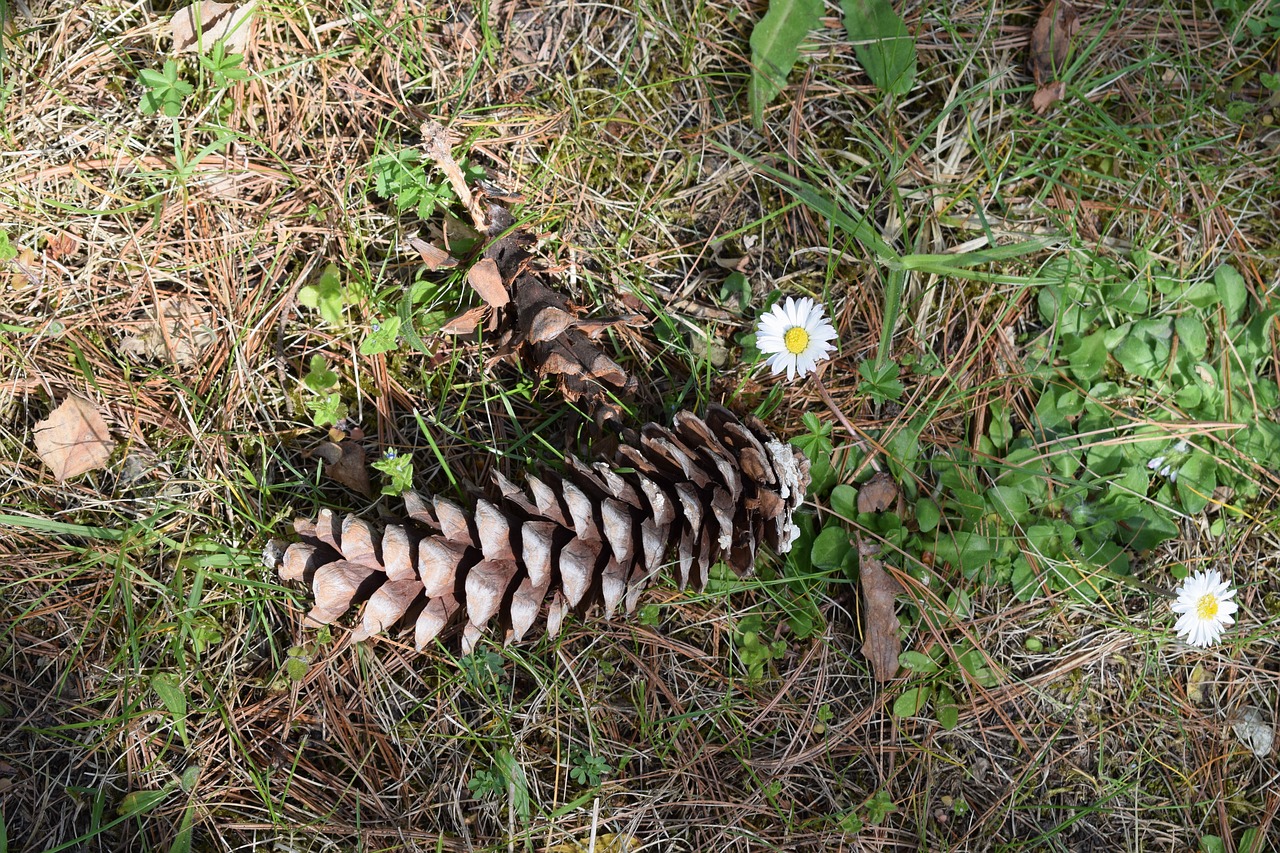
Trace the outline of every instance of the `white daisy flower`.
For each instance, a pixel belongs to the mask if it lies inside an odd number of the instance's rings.
[[[788,296],[783,304],[775,304],[771,310],[759,319],[756,334],[756,347],[768,356],[767,361],[774,376],[786,370],[788,381],[807,375],[836,348],[831,342],[838,337],[822,306],[806,296],[798,300]]]
[[[1192,646],[1205,647],[1217,643],[1226,626],[1234,623],[1233,615],[1238,609],[1238,604],[1230,600],[1237,594],[1223,578],[1218,570],[1210,570],[1206,572],[1197,572],[1184,580],[1177,592],[1177,599],[1172,605],[1172,610],[1180,615],[1175,626],[1176,633],[1185,638]]]

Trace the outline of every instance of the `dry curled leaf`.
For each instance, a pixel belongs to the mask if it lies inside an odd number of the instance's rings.
[[[887,472],[877,472],[859,490],[857,496],[857,508],[859,513],[877,513],[886,511],[894,507],[898,500],[899,494],[898,486]]]
[[[371,497],[372,493],[365,453],[359,442],[350,438],[346,438],[339,442],[324,442],[312,451],[313,455],[323,459],[325,463],[325,474],[335,481],[366,497]]]
[[[898,634],[899,623],[896,614],[896,596],[900,586],[885,569],[877,556],[880,547],[859,537],[856,542],[860,559],[860,574],[863,593],[864,641],[861,651],[871,664],[874,678],[882,683],[891,680],[898,674],[901,641]]]
[[[1272,751],[1274,740],[1274,729],[1258,708],[1251,706],[1244,706],[1232,722],[1232,729],[1237,738],[1258,758],[1267,758]]]
[[[410,247],[418,252],[428,270],[432,272],[457,266],[459,261],[443,249],[416,236],[408,238],[407,242]]]
[[[449,319],[439,330],[442,334],[463,335],[475,332],[489,310],[487,305],[479,305],[462,312]]]
[[[60,483],[86,472],[104,467],[115,446],[103,417],[91,402],[76,395],[71,395],[45,419],[35,424],[34,441],[37,453]]]
[[[1056,78],[1065,66],[1069,53],[1072,39],[1080,27],[1078,14],[1072,5],[1064,0],[1051,0],[1045,6],[1033,30],[1031,40],[1030,65],[1038,89],[1033,97],[1033,108],[1042,115],[1053,104],[1065,95],[1065,84]]]
[[[208,52],[217,41],[223,41],[225,53],[243,53],[248,43],[256,0],[241,4],[212,2],[208,0],[199,0],[175,13],[171,21],[171,30],[175,52]]]
[[[503,283],[502,276],[494,259],[488,257],[478,260],[468,271],[468,282],[476,291],[483,301],[493,308],[500,308],[510,303],[510,297]]]
[[[160,313],[163,322],[149,318],[142,323],[135,332],[126,336],[121,342],[119,350],[124,355],[139,360],[146,358],[173,363],[181,367],[193,367],[199,363],[203,354],[216,340],[211,315],[190,298],[184,297],[161,302]]]

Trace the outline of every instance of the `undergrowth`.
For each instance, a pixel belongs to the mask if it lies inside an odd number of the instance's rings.
[[[1275,780],[1236,729],[1251,709],[1274,721],[1276,468],[1280,468],[1275,316],[1275,14],[1269,3],[1080,9],[1086,23],[1064,72],[1066,96],[1046,118],[1033,114],[1024,62],[1028,8],[898,7],[917,48],[914,83],[890,99],[866,76],[843,19],[822,21],[800,42],[794,70],[751,128],[751,29],[765,9],[707,5],[263,4],[245,51],[169,55],[151,9],[110,2],[18,12],[5,32],[0,210],[0,555],[0,849],[514,849],[1250,849],[1274,832]],[[719,572],[700,595],[659,587],[630,620],[573,622],[559,638],[461,656],[449,641],[418,655],[397,635],[354,646],[346,627],[305,630],[306,591],[281,584],[261,558],[294,519],[326,506],[378,518],[405,484],[464,500],[475,482],[609,447],[582,413],[516,365],[489,363],[493,340],[441,332],[448,319],[479,303],[464,274],[476,242],[446,180],[420,154],[419,126],[446,117],[470,180],[504,194],[577,305],[599,318],[638,312],[646,323],[607,332],[604,347],[642,381],[636,399],[619,401],[636,424],[715,401],[758,414],[808,454],[814,476],[797,547],[744,580]],[[782,385],[761,368],[751,329],[773,302],[790,293],[819,299],[842,336],[820,379]],[[33,426],[72,391],[102,408],[118,446],[107,468],[56,484],[31,448]],[[1220,568],[1241,590],[1242,614],[1220,648],[1194,652],[1173,639],[1166,595],[1183,572]],[[864,622],[856,538],[874,542],[896,582],[901,674],[878,682],[860,652]],[[200,314],[209,342],[189,364],[161,345],[139,359],[123,351],[176,299]],[[330,477],[322,446],[355,437],[370,457],[374,485],[367,496]],[[891,475],[899,497],[888,511],[859,513],[856,494],[878,470]],[[417,241],[448,248],[463,264],[431,270]]]

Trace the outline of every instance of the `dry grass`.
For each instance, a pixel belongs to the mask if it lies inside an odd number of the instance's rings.
[[[317,440],[298,383],[312,354],[324,354],[341,376],[372,447],[415,452],[421,486],[431,489],[582,444],[580,417],[558,400],[509,393],[514,372],[483,372],[480,347],[431,340],[438,355],[357,353],[377,297],[349,307],[353,322],[335,329],[298,305],[298,289],[332,261],[376,291],[408,285],[417,264],[397,246],[418,224],[370,193],[369,159],[413,142],[424,118],[443,118],[501,183],[518,188],[577,300],[609,315],[645,299],[654,322],[611,341],[641,381],[639,418],[713,399],[768,408],[784,434],[823,405],[810,387],[785,390],[737,364],[714,370],[687,343],[699,329],[729,346],[752,318],[717,297],[726,259],[743,259],[757,297],[775,288],[826,293],[844,342],[827,387],[860,429],[894,431],[922,408],[934,413],[921,443],[942,448],[972,441],[968,419],[997,397],[1017,401],[1019,341],[1035,302],[1028,288],[909,277],[891,354],[938,353],[946,375],[910,378],[906,406],[873,410],[856,390],[856,364],[875,352],[885,320],[881,272],[858,248],[722,147],[728,146],[827,187],[894,237],[908,220],[919,251],[943,252],[984,234],[1049,234],[1083,257],[1143,247],[1189,278],[1230,258],[1265,302],[1275,282],[1277,135],[1260,110],[1232,119],[1232,102],[1269,97],[1255,83],[1261,48],[1237,42],[1216,17],[1165,5],[1123,10],[1081,3],[1089,52],[1073,102],[1045,120],[1031,114],[1024,56],[1031,8],[907,9],[921,51],[921,82],[897,112],[887,112],[859,69],[837,19],[829,18],[758,136],[745,113],[747,36],[760,10],[725,4],[490,3],[487,29],[469,3],[265,3],[244,82],[197,94],[177,121],[140,113],[137,70],[163,64],[165,14],[142,4],[50,0],[14,22],[4,42],[0,224],[27,253],[0,272],[0,809],[11,850],[167,850],[188,814],[196,849],[537,850],[625,833],[643,850],[1190,850],[1202,834],[1271,833],[1279,802],[1273,761],[1254,759],[1227,725],[1248,704],[1277,718],[1278,543],[1270,490],[1224,540],[1191,517],[1179,542],[1143,563],[1234,566],[1246,614],[1228,646],[1194,654],[1170,641],[1163,601],[1137,592],[1089,608],[1058,596],[1018,605],[1004,588],[975,588],[973,618],[913,632],[911,648],[972,641],[1002,675],[999,688],[962,684],[957,729],[888,713],[896,691],[874,682],[859,652],[858,597],[846,586],[830,587],[821,637],[796,641],[778,616],[765,629],[788,646],[760,683],[746,680],[732,638],[738,616],[770,601],[764,586],[701,597],[660,590],[652,622],[576,624],[560,638],[458,662],[444,647],[420,656],[398,640],[322,643],[301,628],[303,593],[281,586],[256,557],[268,539],[320,505],[384,512],[317,475],[306,449]],[[121,446],[108,469],[55,485],[31,448],[32,425],[72,391],[99,405]],[[211,342],[194,364],[123,356],[120,342],[179,298],[202,317]],[[467,783],[503,761],[519,767],[527,791],[476,796]],[[599,787],[577,783],[569,773],[586,753],[612,766]],[[878,790],[897,806],[883,822],[848,831]],[[176,715],[154,688],[157,674],[180,683],[187,712]],[[281,676],[296,643],[309,664],[301,681]],[[146,791],[167,792],[151,809],[117,820]],[[1188,676],[1202,665],[1204,699],[1188,698]],[[416,425],[415,408],[435,426],[433,448]]]

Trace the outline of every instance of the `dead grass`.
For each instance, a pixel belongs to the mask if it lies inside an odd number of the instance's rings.
[[[1276,773],[1237,742],[1228,723],[1248,704],[1276,717],[1277,529],[1270,495],[1232,532],[1226,552],[1191,518],[1178,545],[1144,563],[1233,566],[1246,617],[1229,645],[1194,655],[1169,642],[1163,602],[1136,593],[1090,609],[1061,598],[1011,606],[1007,589],[974,589],[974,618],[911,635],[912,648],[971,640],[1002,674],[999,688],[960,684],[960,726],[948,733],[926,719],[897,720],[858,652],[858,597],[837,585],[823,604],[827,631],[808,642],[787,637],[781,618],[765,627],[789,646],[761,683],[746,681],[731,635],[738,616],[768,599],[759,586],[708,598],[658,591],[657,621],[577,624],[564,636],[465,663],[441,648],[421,656],[396,640],[322,643],[301,628],[302,592],[282,587],[255,557],[292,517],[325,505],[382,511],[317,476],[305,449],[317,439],[298,386],[311,354],[323,353],[342,377],[373,446],[415,451],[421,486],[448,491],[445,470],[478,481],[494,462],[474,448],[520,444],[503,466],[581,444],[579,417],[554,399],[523,400],[502,389],[513,374],[482,374],[480,350],[358,355],[366,315],[336,330],[298,306],[297,290],[331,260],[378,286],[411,282],[414,265],[394,247],[415,224],[370,193],[366,165],[376,153],[413,143],[423,118],[445,118],[503,183],[520,189],[577,299],[610,315],[640,295],[656,314],[650,328],[612,341],[641,381],[640,415],[722,399],[743,410],[768,402],[775,385],[733,363],[710,369],[687,344],[696,330],[727,344],[752,318],[716,298],[728,264],[742,264],[758,297],[776,287],[827,294],[844,339],[826,384],[859,428],[898,428],[921,406],[933,409],[925,445],[969,442],[968,417],[1017,389],[1018,340],[1034,297],[1024,289],[909,277],[892,349],[897,357],[936,349],[947,376],[913,379],[906,408],[872,411],[855,392],[857,363],[875,352],[884,321],[881,272],[823,222],[723,150],[726,145],[818,182],[897,236],[905,218],[923,251],[940,252],[992,232],[1052,234],[1084,256],[1145,248],[1188,277],[1231,258],[1265,301],[1275,288],[1276,134],[1262,111],[1232,120],[1231,103],[1270,97],[1249,75],[1265,56],[1200,10],[1081,6],[1089,52],[1070,103],[1045,120],[1031,114],[1023,55],[1033,8],[907,9],[922,55],[921,83],[898,112],[887,114],[832,17],[758,136],[744,113],[747,36],[760,9],[660,1],[639,11],[588,3],[265,3],[247,62],[254,78],[196,98],[177,122],[139,113],[137,71],[164,61],[163,15],[140,3],[37,3],[5,38],[0,224],[27,254],[0,270],[0,779],[0,811],[11,850],[168,850],[186,813],[195,824],[193,849],[574,850],[616,832],[647,850],[1189,850],[1202,834],[1275,833]],[[70,391],[95,401],[121,445],[109,469],[57,486],[31,449],[31,426]],[[213,341],[194,366],[125,358],[119,343],[176,298],[206,314]],[[467,784],[499,761],[515,761],[528,791],[477,797]],[[809,388],[787,389],[772,419],[785,433],[823,405]],[[577,755],[598,755],[613,768],[597,788],[570,777]],[[878,790],[897,806],[882,822],[849,831]],[[176,715],[153,687],[158,673],[181,683],[187,711]],[[119,819],[140,792],[167,792],[149,810]],[[293,646],[308,662],[300,682],[282,676]],[[1203,700],[1188,698],[1188,676],[1204,666]],[[412,413],[439,425],[430,447]]]

